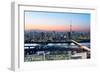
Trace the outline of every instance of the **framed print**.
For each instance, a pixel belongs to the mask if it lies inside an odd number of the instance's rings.
[[[31,3],[18,3],[14,2],[13,4],[12,2],[12,55],[11,68],[14,70],[33,69],[50,67],[61,66],[79,65],[83,65],[94,64],[95,54],[94,42],[93,42],[95,38],[94,34],[95,30],[92,29],[95,29],[95,11],[96,11],[95,8],[90,7],[86,7],[82,6],[81,7],[69,6],[64,7],[62,6],[52,6],[38,5],[34,5]]]

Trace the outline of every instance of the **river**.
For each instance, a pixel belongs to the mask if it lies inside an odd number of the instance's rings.
[[[69,45],[66,43],[56,43],[58,44],[54,43],[50,43],[44,46],[60,46],[68,48],[70,45],[70,48],[78,48],[78,46],[76,46],[76,45],[72,43]],[[32,46],[30,48],[35,48],[35,46],[41,46],[41,44],[37,44],[35,43],[33,44],[25,43],[24,48],[27,49],[30,47],[27,46]],[[90,43],[88,42],[83,42],[85,43],[80,43],[80,44],[85,46],[89,48],[90,48]]]

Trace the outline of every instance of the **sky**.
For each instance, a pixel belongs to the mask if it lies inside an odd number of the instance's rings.
[[[89,32],[90,30],[90,14],[86,13],[69,13],[65,12],[67,13],[55,12],[43,12],[29,11],[25,11],[25,30],[39,30],[54,31],[69,31],[70,29],[70,23],[72,26],[72,31],[84,31]]]

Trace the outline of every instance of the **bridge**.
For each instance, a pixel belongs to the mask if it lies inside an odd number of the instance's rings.
[[[90,48],[87,47],[73,40],[71,40],[71,42],[77,45],[77,47],[78,45],[80,49],[83,49],[87,51],[90,51]]]

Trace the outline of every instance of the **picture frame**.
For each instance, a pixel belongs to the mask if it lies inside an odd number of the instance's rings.
[[[64,6],[52,6],[38,5],[34,5],[31,3],[25,3],[17,2],[13,2],[11,8],[11,39],[12,37],[11,46],[11,69],[15,71],[24,70],[29,70],[40,69],[44,69],[48,67],[49,68],[55,68],[57,66],[58,68],[61,67],[79,66],[90,66],[95,64],[95,60],[96,56],[95,54],[96,52],[94,42],[95,38],[94,34],[95,35],[96,14],[96,10],[95,7],[81,6],[77,6],[73,5],[62,7]],[[67,17],[63,17],[64,15],[72,14],[72,16],[75,16],[75,13],[77,18],[78,16],[78,14],[83,15],[83,14],[88,15],[89,13],[89,19],[85,18],[88,23],[89,21],[89,25],[82,29],[83,30],[87,27],[89,27],[89,38],[91,42],[89,47],[91,47],[91,49],[88,49],[86,46],[85,50],[87,50],[91,52],[90,58],[89,59],[85,58],[86,59],[81,59],[75,60],[77,59],[66,60],[65,58],[65,60],[61,58],[61,60],[59,60],[59,56],[56,61],[54,57],[52,61],[51,60],[50,56],[48,60],[47,57],[44,62],[44,58],[42,58],[43,60],[36,61],[38,60],[36,58],[31,60],[28,59],[30,53],[28,55],[24,54],[28,52],[26,51],[25,50],[25,42],[27,42],[25,38],[25,29],[30,28],[28,29],[40,29],[38,28],[39,26],[34,25],[29,28],[27,25],[26,24],[28,21],[31,22],[33,23],[34,20],[31,21],[29,17],[29,19],[27,18],[28,12],[31,17],[33,13],[34,14],[33,17],[35,17],[36,13],[38,16],[38,13],[40,17],[42,16],[47,18],[46,16],[50,17],[51,18],[55,18],[51,16],[51,17],[48,15],[55,15],[56,17],[59,16],[58,18],[62,17],[62,18],[66,18]],[[48,43],[47,40],[47,38],[45,42],[43,38],[42,39],[42,40],[39,39],[35,41],[31,42],[32,43],[36,42],[38,43]],[[49,30],[54,27],[53,31],[57,31],[54,29],[60,30],[57,28],[58,26],[57,24],[55,28],[53,24],[53,27],[49,26],[45,28]],[[50,41],[49,43],[54,42],[52,43],[57,42],[56,43],[63,41],[65,41],[61,39],[62,40],[55,40],[56,41],[51,40],[48,41]],[[81,46],[81,45],[75,41],[71,41],[78,45],[80,48]],[[74,23],[74,20],[70,20],[69,18],[69,23],[70,24]],[[43,21],[35,22],[38,23]],[[45,12],[47,13],[45,17]],[[75,26],[69,25],[71,27],[71,26],[74,27]],[[79,15],[80,19],[82,18]],[[73,27],[73,32],[74,32],[74,28]],[[38,41],[43,41],[41,42],[37,42]],[[43,50],[42,53],[44,56]],[[40,58],[40,56],[35,56],[38,57]],[[61,20],[64,22],[66,21]],[[83,45],[82,48],[84,48]],[[45,27],[40,27],[43,28]],[[65,30],[67,31],[66,28]],[[42,32],[44,31],[43,29]],[[57,18],[55,19],[57,20]],[[46,22],[45,20],[44,22]],[[78,29],[77,27],[76,29]],[[33,47],[32,45],[31,47]],[[39,53],[41,53],[40,51]],[[26,57],[27,55],[28,57]],[[33,61],[34,59],[34,63]],[[86,30],[87,32],[87,29]],[[32,57],[33,59],[33,56]]]

